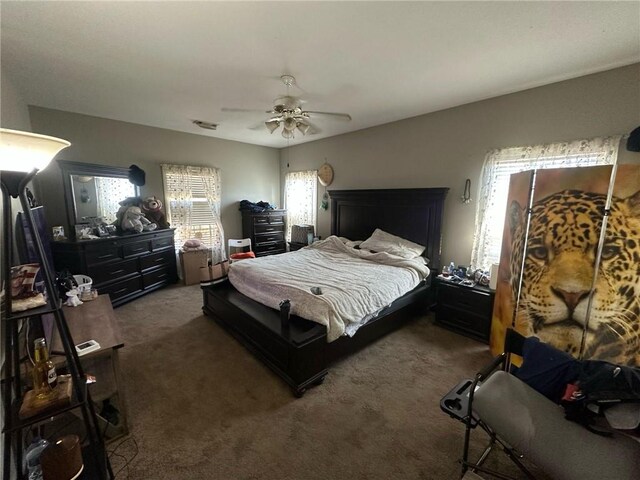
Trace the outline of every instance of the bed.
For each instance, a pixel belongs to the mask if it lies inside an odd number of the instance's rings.
[[[228,282],[203,288],[203,312],[212,317],[242,344],[286,382],[299,398],[309,387],[322,383],[328,372],[329,366],[338,359],[356,351],[386,334],[404,325],[414,314],[425,310],[430,282],[428,278],[416,287],[380,311],[352,336],[341,336],[330,343],[326,326],[293,315],[289,317],[284,309],[270,308],[240,293]],[[330,191],[331,203],[331,234],[352,239],[366,239],[377,228],[426,246],[424,254],[430,261],[429,266],[432,272],[437,272],[440,266],[441,226],[446,188],[428,188],[424,189],[341,190]]]

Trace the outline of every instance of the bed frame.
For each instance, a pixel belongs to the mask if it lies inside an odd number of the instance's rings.
[[[309,387],[322,383],[332,362],[359,349],[403,325],[412,317],[411,312],[425,312],[430,278],[395,301],[376,317],[360,328],[353,337],[344,336],[328,344],[325,326],[289,314],[284,307],[279,311],[265,306],[241,294],[228,282],[203,288],[203,313],[210,315],[242,344],[286,382],[300,398]],[[444,200],[449,188],[427,188],[423,189],[340,190],[329,191],[331,199],[331,233],[353,239],[366,239],[377,228],[426,246],[425,256],[429,258],[431,270],[437,272],[440,266],[441,228]]]

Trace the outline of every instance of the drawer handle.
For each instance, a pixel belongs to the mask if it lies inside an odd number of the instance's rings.
[[[128,291],[128,288],[124,287],[126,288],[123,288],[114,292],[114,295],[121,294],[119,293],[124,293]]]
[[[166,273],[162,273],[164,274],[158,275],[158,278],[163,278],[168,276],[168,274]]]
[[[139,247],[131,250],[133,252],[139,252],[147,249],[144,247]]]
[[[155,263],[160,262],[164,262],[168,260],[163,257],[161,257],[154,260]]]
[[[125,272],[125,269],[121,269],[119,270],[118,270],[110,272],[110,275],[115,275]]]
[[[108,258],[114,256],[113,254],[109,253],[110,254],[101,255],[96,258],[101,259]]]

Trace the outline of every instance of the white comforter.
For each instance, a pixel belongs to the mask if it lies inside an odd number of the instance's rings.
[[[291,300],[291,313],[327,326],[328,341],[332,341],[344,334],[353,335],[358,328],[399,297],[413,289],[430,273],[422,258],[409,260],[385,253],[373,253],[348,247],[336,236],[331,237],[295,252],[240,261],[232,264],[229,273],[229,280],[239,292],[265,305],[277,309],[281,301],[287,299]],[[321,296],[311,293],[311,287],[321,287]]]

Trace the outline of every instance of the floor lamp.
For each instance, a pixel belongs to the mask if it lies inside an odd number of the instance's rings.
[[[14,400],[22,398],[23,391],[20,367],[18,320],[43,313],[53,313],[65,352],[68,370],[72,376],[77,407],[81,408],[95,464],[106,466],[109,472],[109,477],[114,478],[108,460],[100,454],[99,448],[103,446],[94,409],[84,383],[84,374],[61,308],[55,284],[55,273],[46,260],[43,245],[33,217],[26,193],[26,187],[39,171],[45,168],[59,151],[71,145],[65,140],[42,135],[0,128],[0,182],[2,193],[2,238],[3,246],[2,277],[4,286],[4,303],[2,317],[2,331],[4,338],[4,364],[5,380],[3,385],[4,419],[4,449],[3,478],[11,478],[11,456],[15,461],[17,478],[22,478],[22,429],[31,423],[19,423],[13,414]],[[46,306],[25,312],[14,313],[12,307],[10,274],[13,249],[13,237],[12,198],[19,198],[38,256],[48,297]],[[104,469],[98,468],[101,472],[96,478],[105,478]],[[15,447],[14,455],[10,455],[12,443]]]

